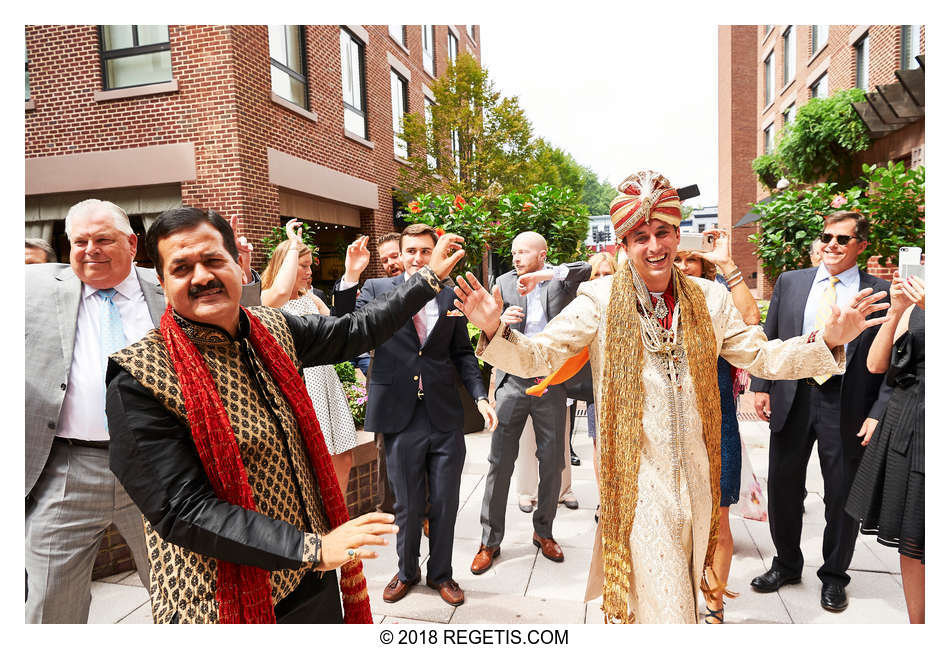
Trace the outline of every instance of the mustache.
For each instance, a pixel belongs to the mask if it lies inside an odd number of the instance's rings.
[[[224,289],[223,283],[219,280],[213,280],[203,285],[190,286],[188,292],[189,297],[196,297],[208,291],[218,289]]]

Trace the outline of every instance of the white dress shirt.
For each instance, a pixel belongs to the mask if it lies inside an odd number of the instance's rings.
[[[424,308],[426,320],[426,337],[428,338],[437,322],[439,315],[439,308],[436,296],[426,303]],[[404,272],[404,281],[408,281],[410,277],[410,274]],[[341,283],[341,290],[343,290]]]
[[[57,431],[57,436],[92,441],[107,441],[109,437],[106,427],[104,407],[105,399],[105,379],[99,341],[99,314],[103,300],[94,288],[83,284],[76,326],[76,335],[67,388]],[[113,301],[119,311],[126,339],[130,344],[139,340],[154,327],[143,293],[134,269],[130,268],[130,274],[115,287],[116,291]]]
[[[536,287],[526,295],[526,306],[524,334],[530,337],[540,332],[546,325],[548,321],[545,306],[541,302],[541,294],[540,287],[548,281],[563,280],[567,275],[569,271],[568,267],[564,264],[553,267],[553,271],[554,275],[553,280],[546,280],[538,283]],[[546,264],[544,268],[552,268],[552,266]]]
[[[820,263],[806,302],[803,319],[802,335],[807,335],[814,331],[816,318],[822,295],[829,285],[831,275],[823,263]],[[839,281],[835,288],[836,292],[836,303],[839,308],[844,308],[849,305],[860,289],[860,276],[858,266],[854,266],[836,275]]]

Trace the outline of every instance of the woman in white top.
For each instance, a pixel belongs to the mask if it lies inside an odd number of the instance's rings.
[[[288,239],[277,246],[261,278],[261,301],[263,305],[282,309],[291,314],[300,316],[311,314],[330,315],[330,308],[311,291],[313,257],[311,249],[303,243],[299,231],[302,224],[294,218],[286,226]],[[303,374],[341,489],[345,497],[352,460],[352,450],[357,444],[354,421],[340,381],[332,365],[304,368]]]

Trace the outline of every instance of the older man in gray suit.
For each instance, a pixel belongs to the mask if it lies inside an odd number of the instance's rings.
[[[539,468],[538,506],[533,516],[534,531],[533,542],[550,561],[563,562],[563,552],[553,537],[553,523],[557,506],[564,460],[564,425],[566,414],[566,393],[563,385],[553,385],[540,397],[528,396],[524,390],[536,384],[535,380],[518,377],[499,370],[496,375],[496,408],[499,424],[493,434],[489,458],[489,467],[481,513],[482,535],[481,544],[471,566],[472,574],[481,574],[488,570],[499,553],[504,534],[507,499],[511,477],[527,417],[531,416],[536,437]],[[568,304],[575,298],[579,284],[590,279],[591,269],[587,262],[576,262],[553,267],[546,265],[547,242],[539,233],[521,232],[512,243],[513,269],[496,280],[504,301],[506,324],[529,336],[538,332]]]
[[[133,267],[138,242],[124,210],[109,202],[91,199],[75,204],[66,215],[65,228],[71,244],[69,264],[35,264],[26,267],[25,519],[27,588],[26,621],[32,623],[85,623],[88,617],[91,576],[100,541],[113,522],[128,544],[143,584],[148,584],[142,516],[109,468],[109,438],[104,409],[105,390],[104,373],[108,354],[138,340],[158,323],[166,304],[154,270]],[[259,284],[248,289],[244,298],[253,302],[255,288],[259,303]]]

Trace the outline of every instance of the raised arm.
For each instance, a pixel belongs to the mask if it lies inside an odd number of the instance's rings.
[[[298,252],[303,244],[300,232],[302,225],[297,219],[292,219],[286,224],[285,229],[290,244],[285,256],[272,285],[261,292],[261,301],[263,305],[278,308],[282,307],[290,300],[296,297],[296,288],[299,258]]]
[[[878,331],[869,350],[867,358],[867,367],[869,372],[873,374],[880,374],[886,372],[890,366],[891,349],[895,341],[907,330],[911,308],[914,304],[909,294],[905,289],[906,285],[900,277],[899,271],[895,271],[890,290],[891,305],[884,322]]]
[[[745,324],[758,324],[762,318],[757,304],[742,276],[729,251],[729,235],[723,230],[709,230],[716,237],[714,249],[708,252],[697,252],[700,256],[715,264],[727,282],[734,304],[739,311]]]

